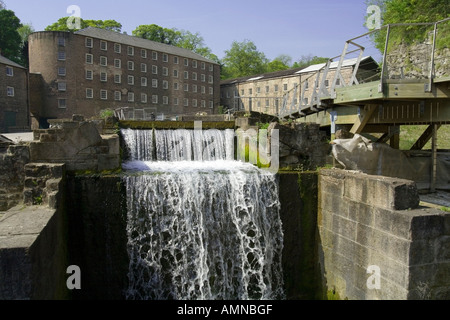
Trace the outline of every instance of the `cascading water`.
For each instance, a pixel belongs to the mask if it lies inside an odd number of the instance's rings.
[[[263,171],[250,164],[234,161],[234,132],[214,130],[203,131],[171,130],[122,130],[122,134],[130,152],[130,161],[125,163],[128,206],[128,248],[130,260],[129,273],[129,286],[126,293],[127,299],[148,300],[207,300],[284,299],[281,257],[283,246],[283,233],[279,215],[278,184],[274,175]],[[133,150],[140,147],[146,150]]]

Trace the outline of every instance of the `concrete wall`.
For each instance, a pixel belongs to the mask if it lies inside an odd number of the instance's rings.
[[[321,246],[323,251],[322,266],[327,290],[336,292],[341,299],[360,300],[372,299],[389,300],[424,299],[450,299],[450,261],[449,256],[450,214],[431,208],[419,207],[419,196],[414,183],[409,181],[368,175],[342,170],[321,170],[319,177],[319,214],[318,221]],[[370,266],[375,266],[379,272],[367,273]]]

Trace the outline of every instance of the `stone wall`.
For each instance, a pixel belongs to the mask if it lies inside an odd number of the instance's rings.
[[[22,202],[23,198],[23,193],[25,174],[24,166],[30,161],[30,155],[28,147],[23,145],[10,145],[6,152],[0,155],[0,211],[6,211],[11,208]]]
[[[39,167],[29,167],[27,173],[33,172],[33,177],[25,178],[29,181],[36,181],[35,189],[40,185],[58,187],[52,189],[51,196],[46,198],[53,200],[34,205],[26,206],[20,205],[9,210],[0,220],[0,300],[54,300],[69,299],[70,294],[66,287],[67,271],[67,223],[65,211],[65,200],[64,183],[65,169],[64,165],[50,165],[40,164]]]
[[[31,161],[37,163],[65,163],[68,171],[104,171],[120,169],[120,145],[119,136],[115,134],[102,136],[99,132],[98,124],[93,121],[84,121],[84,118],[76,115],[70,120],[56,120],[50,121],[51,125],[50,129],[34,131],[35,137],[35,141],[30,143],[30,149]]]
[[[411,181],[367,175],[355,172],[334,169],[321,171],[319,177],[319,216],[318,221],[321,246],[323,251],[322,266],[327,290],[338,293],[341,299],[362,300],[378,299],[383,300],[450,299],[450,279],[448,271],[450,266],[448,247],[450,232],[450,214],[431,208],[419,207],[419,196],[415,184]],[[379,273],[368,273],[372,265],[379,269]],[[376,279],[380,280],[378,287]]]

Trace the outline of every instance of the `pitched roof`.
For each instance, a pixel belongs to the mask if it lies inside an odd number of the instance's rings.
[[[250,81],[254,81],[263,79],[267,79],[293,75],[302,70],[304,68],[297,68],[293,69],[290,69],[261,74],[259,75],[255,75],[237,78],[229,79],[221,81],[221,85],[224,85],[237,83]]]
[[[177,47],[137,37],[124,34],[118,32],[101,29],[93,27],[89,27],[73,33],[76,34],[109,41],[156,51],[163,52],[168,54],[175,55],[209,63],[216,64],[217,63],[191,51],[187,49]]]
[[[26,69],[26,68],[12,61],[1,55],[0,56],[0,63],[3,64],[19,68]]]

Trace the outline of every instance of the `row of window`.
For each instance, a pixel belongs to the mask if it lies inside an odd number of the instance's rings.
[[[193,107],[199,107],[206,108],[208,103],[211,110],[214,106],[213,101],[200,100],[200,104],[197,99],[193,99],[183,98],[183,106],[186,107],[192,106]],[[86,88],[86,99],[94,99],[94,90],[91,88]],[[100,100],[108,100],[108,90],[100,90],[99,95]],[[135,93],[131,92],[128,92],[127,97],[127,102],[137,102],[136,100]],[[62,99],[58,99],[58,108],[67,108],[67,99]],[[122,91],[114,91],[114,101],[122,101]],[[148,95],[144,93],[140,93],[140,103],[148,103]],[[159,104],[160,97],[157,95],[151,95],[151,104]],[[162,96],[162,105],[169,105],[169,96]],[[180,102],[178,98],[173,98],[172,102],[174,106],[178,106]]]
[[[160,55],[162,55],[162,61],[168,63],[169,61],[169,55],[165,53],[160,53],[152,50],[151,55],[152,60],[158,61]],[[94,43],[93,38],[86,37],[85,40],[85,46],[88,48],[94,48]],[[115,53],[120,54],[122,53],[122,44],[118,43],[113,43],[113,49]],[[100,49],[103,51],[108,51],[108,42],[100,39]],[[130,57],[135,55],[135,47],[131,46],[127,46],[127,53]],[[148,55],[148,49],[140,49],[140,54],[141,58],[147,59]],[[58,38],[58,45],[64,48],[65,44],[65,38]],[[177,56],[173,56],[172,60],[174,64],[179,64],[181,59]],[[190,64],[189,58],[182,58],[183,60],[184,66],[188,67]],[[199,64],[197,60],[192,60],[191,64],[193,68],[198,68]],[[207,64],[204,62],[200,62],[200,67],[202,70],[206,70]],[[213,64],[209,64],[208,70],[212,72],[214,68]],[[61,51],[61,57],[65,56],[65,52]]]
[[[283,89],[284,91],[288,91],[288,84],[283,84]],[[274,85],[274,92],[278,92],[279,90],[279,85]],[[265,93],[269,93],[270,91],[270,86],[266,86],[265,89]],[[261,93],[261,87],[257,87],[256,89],[256,93],[259,94]],[[248,90],[248,94],[251,95],[253,94],[253,90],[254,89],[250,88]],[[309,82],[305,82],[305,89],[308,90],[309,88]],[[325,86],[329,88],[329,80],[325,80]],[[230,98],[230,92],[226,90],[226,98]],[[243,88],[241,91],[241,96],[245,96],[245,91]],[[340,79],[337,79],[336,84],[338,87],[340,84]],[[234,98],[238,97],[237,91],[234,92]],[[298,84],[294,84],[294,87],[299,85]],[[318,88],[320,84],[317,84]]]

